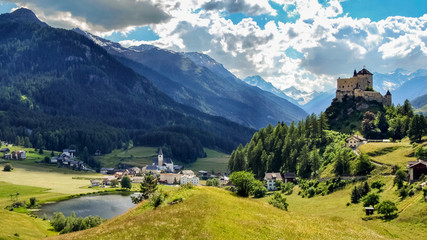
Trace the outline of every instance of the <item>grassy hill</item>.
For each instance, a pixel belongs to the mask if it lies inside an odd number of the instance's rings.
[[[143,203],[134,208],[125,214],[111,220],[93,229],[60,236],[54,239],[182,239],[389,239],[394,238],[419,239],[423,238],[427,208],[425,203],[421,203],[419,194],[406,200],[397,206],[412,205],[404,210],[399,218],[390,222],[384,222],[380,219],[367,221],[361,220],[364,215],[362,204],[346,207],[345,203],[349,201],[351,186],[348,186],[345,190],[337,192],[328,196],[302,199],[296,192],[287,198],[290,205],[288,212],[277,209],[267,203],[269,197],[262,199],[241,198],[226,190],[210,187],[200,187],[190,190],[170,190],[167,202],[178,196],[184,197],[184,202],[170,206],[166,202],[159,209],[154,209]],[[381,195],[389,194],[393,180],[389,178],[387,182],[387,191]],[[415,221],[404,217],[413,216],[417,217]]]

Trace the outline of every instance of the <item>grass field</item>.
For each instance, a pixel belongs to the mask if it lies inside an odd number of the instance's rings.
[[[132,147],[127,150],[117,149],[112,152],[113,153],[95,157],[101,162],[103,167],[116,167],[120,163],[132,165],[140,167],[144,167],[146,165],[151,164],[153,159],[157,156],[157,148],[149,147]],[[216,172],[226,172],[228,163],[229,155],[214,150],[208,149],[204,149],[207,154],[207,158],[198,158],[196,162],[191,164],[184,164],[178,161],[174,161],[175,164],[182,165],[187,169],[190,169],[196,171],[202,170],[209,171],[213,170]]]
[[[207,154],[207,158],[198,158],[196,162],[189,164],[185,165],[185,169],[190,169],[194,171],[200,171],[200,170],[220,172],[223,173],[227,172],[228,161],[230,156],[226,154],[214,150],[208,149],[204,149]]]
[[[392,239],[396,238],[407,239],[425,239],[425,231],[426,215],[421,215],[426,212],[427,204],[420,202],[420,194],[399,203],[399,208],[408,202],[413,205],[401,213],[402,217],[389,222],[378,220],[362,221],[364,214],[362,204],[345,206],[350,199],[350,186],[345,190],[336,192],[328,196],[303,199],[295,193],[288,197],[289,211],[283,211],[273,207],[266,202],[268,198],[260,199],[241,198],[225,190],[211,187],[199,187],[193,190],[187,190],[183,203],[170,206],[164,204],[159,208],[154,210],[144,205],[140,205],[123,215],[113,219],[94,229],[60,236],[58,239],[189,239]],[[419,216],[415,222],[411,219],[405,223],[405,216],[418,213]],[[169,192],[169,200],[182,193]],[[391,179],[385,179],[389,188],[391,183]],[[408,214],[403,213],[410,210]]]
[[[416,156],[415,158],[413,154],[416,149],[417,148],[413,148],[408,138],[404,138],[401,142],[393,143],[370,143],[362,145],[358,148],[358,151],[364,153],[368,154],[373,160],[383,164],[392,165],[397,165],[402,167],[406,167],[408,161],[416,161]],[[424,143],[416,147],[418,147],[422,145],[426,146],[427,142]]]

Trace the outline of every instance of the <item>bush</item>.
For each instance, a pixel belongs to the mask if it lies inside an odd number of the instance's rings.
[[[316,192],[314,187],[310,187],[307,192],[308,194],[308,198],[310,198],[314,196]]]
[[[281,185],[283,186],[282,188],[282,192],[288,195],[292,194],[294,186],[295,185],[291,182],[288,182],[288,183]]]
[[[192,183],[188,182],[188,183],[180,185],[180,188],[183,189],[193,189],[194,187],[194,185]]]
[[[402,187],[399,191],[399,195],[402,199],[406,198],[409,194],[409,192],[407,188],[406,187]]]
[[[230,180],[231,182],[236,188],[237,193],[239,196],[248,197],[249,195],[252,191],[254,180],[255,182],[254,174],[250,172],[242,171],[238,171],[240,172],[233,172],[230,176]]]
[[[379,195],[376,193],[372,192],[368,194],[364,197],[362,199],[363,202],[365,207],[366,207],[370,206],[375,207],[375,205],[379,203]]]
[[[408,176],[407,175],[406,171],[402,169],[400,169],[396,171],[395,175],[394,184],[397,184],[398,189],[402,188],[403,186],[404,181],[406,181]]]
[[[253,186],[252,193],[253,194],[255,198],[261,198],[265,196],[267,192],[267,190],[262,182],[258,180],[256,180],[253,182]]]
[[[379,214],[383,214],[384,218],[391,218],[395,213],[398,210],[394,202],[390,201],[391,200],[387,200],[382,202],[378,205],[378,209],[377,210]]]
[[[112,181],[111,179],[110,186],[113,188],[117,187],[119,183],[117,179],[113,179]]]
[[[269,202],[269,203],[275,207],[280,208],[278,209],[286,210],[287,212],[288,204],[286,201],[286,198],[283,198],[281,194],[278,192],[276,192],[273,197]]]
[[[378,191],[382,191],[382,187],[385,186],[385,182],[384,184],[381,180],[377,180],[373,182],[372,181],[371,187],[380,190]]]
[[[62,234],[77,231],[88,229],[99,225],[105,220],[97,216],[89,216],[84,218],[78,217],[79,218],[76,217],[74,211],[69,217],[65,217],[62,212],[55,212],[50,222],[53,227],[55,231],[59,232]]]
[[[31,197],[30,200],[30,206],[34,206],[36,202],[36,198],[35,197]]]
[[[132,184],[131,180],[128,176],[124,176],[121,181],[121,187],[123,188],[130,189],[132,188]]]
[[[152,196],[150,200],[150,205],[151,205],[155,208],[156,208],[162,204],[164,202],[165,196],[163,192],[155,192]]]
[[[215,186],[215,187],[219,186],[219,180],[216,178],[211,178],[210,180],[209,178],[206,182],[206,185],[209,186]]]
[[[13,166],[10,164],[6,164],[4,167],[3,171],[9,172],[13,170]]]

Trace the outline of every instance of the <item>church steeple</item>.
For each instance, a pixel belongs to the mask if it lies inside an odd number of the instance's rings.
[[[357,76],[357,72],[355,68],[354,72],[353,77]]]

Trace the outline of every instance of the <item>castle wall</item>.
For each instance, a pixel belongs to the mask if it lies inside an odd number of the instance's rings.
[[[365,68],[364,71],[370,74],[358,74],[350,78],[337,78],[337,85],[336,98],[340,103],[345,96],[354,97],[361,97],[368,101],[376,101],[383,104],[387,106],[391,106],[391,96],[388,92],[384,97],[378,92],[374,91],[366,91],[367,87],[373,89],[373,75],[368,72]]]

